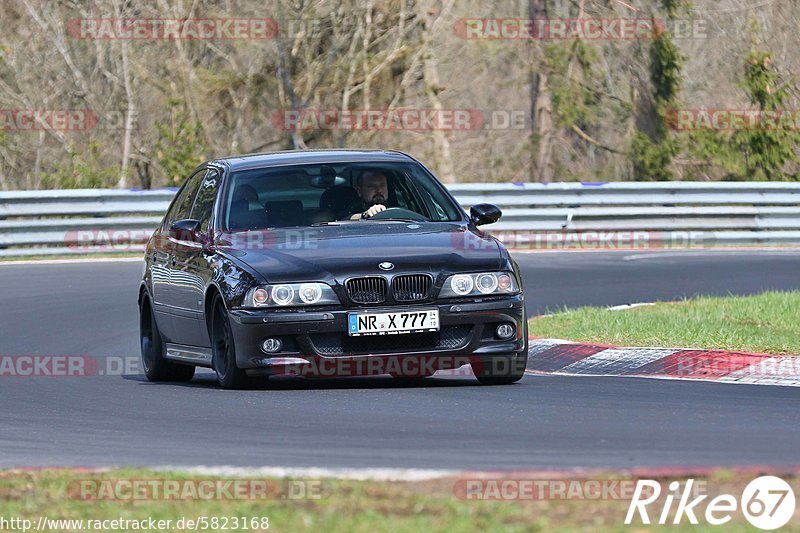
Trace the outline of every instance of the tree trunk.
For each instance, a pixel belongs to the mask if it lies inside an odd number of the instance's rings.
[[[120,173],[120,177],[116,187],[121,188],[127,188],[127,178],[130,158],[131,144],[131,137],[136,111],[130,76],[130,71],[128,57],[127,41],[121,39],[121,44],[123,79],[127,104],[126,111],[122,157]]]
[[[531,162],[532,180],[540,182],[548,182],[552,180],[553,174],[551,166],[552,128],[552,111],[550,94],[548,88],[548,77],[545,65],[543,49],[536,40],[531,40],[530,44],[531,54],[530,95],[532,138]],[[546,0],[529,0],[529,19],[546,19],[548,15]]]
[[[439,22],[453,4],[451,0],[439,12],[431,7],[424,12],[425,20],[423,43],[423,79],[425,87],[425,92],[433,108],[441,112],[445,108],[437,95],[442,89],[440,81],[436,60],[433,56],[433,49],[431,42],[439,26]],[[450,141],[445,131],[435,128],[432,133],[436,150],[436,158],[438,177],[445,183],[456,183],[456,178]]]

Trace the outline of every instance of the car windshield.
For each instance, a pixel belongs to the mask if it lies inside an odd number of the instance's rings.
[[[383,205],[387,210],[374,216],[373,220],[408,220],[420,222],[452,222],[462,219],[461,210],[444,191],[440,184],[418,163],[359,162],[354,163],[300,165],[252,169],[233,172],[228,180],[223,207],[223,228],[230,231],[320,225],[347,221],[374,205]]]

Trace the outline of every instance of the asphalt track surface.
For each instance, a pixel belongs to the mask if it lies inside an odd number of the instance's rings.
[[[468,469],[614,468],[664,466],[800,465],[800,398],[796,388],[620,378],[527,376],[517,385],[481,388],[472,378],[433,378],[425,380],[370,378],[327,380],[282,379],[259,391],[221,391],[214,385],[211,374],[202,373],[189,385],[147,383],[141,376],[49,377],[0,377],[0,467],[142,465],[380,467]],[[574,305],[607,305],[682,298],[698,294],[748,294],[770,289],[800,289],[800,252],[667,252],[515,253],[523,271],[530,314]],[[1,355],[77,355],[129,357],[138,356],[136,292],[142,268],[138,262],[97,262],[70,264],[0,266]]]

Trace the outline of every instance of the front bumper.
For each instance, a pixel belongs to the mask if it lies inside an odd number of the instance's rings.
[[[420,366],[420,373],[426,373],[425,369],[438,370],[456,368],[476,359],[488,359],[497,354],[525,353],[527,349],[527,329],[525,321],[524,298],[521,294],[491,299],[440,301],[410,305],[349,309],[338,306],[308,310],[302,309],[280,310],[229,310],[236,349],[237,365],[253,374],[287,373],[287,363],[302,371],[303,362],[308,362],[315,368],[344,369],[344,373],[362,374],[365,367],[371,369],[368,373],[374,373],[381,367],[372,363],[390,358],[399,358],[405,361],[424,358],[424,367]],[[362,337],[347,337],[348,312],[400,312],[434,308],[439,310],[440,331],[436,333],[419,333]],[[495,329],[499,323],[515,324],[516,336],[508,341],[495,338]],[[278,337],[283,343],[282,351],[270,355],[262,351],[261,344],[268,337]]]

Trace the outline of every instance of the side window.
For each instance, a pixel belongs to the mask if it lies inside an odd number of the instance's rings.
[[[173,222],[184,219],[189,218],[189,213],[197,192],[198,188],[203,177],[208,169],[202,169],[191,176],[185,185],[181,190],[166,220],[166,229],[168,229]]]
[[[218,173],[210,169],[200,182],[200,186],[190,214],[189,218],[200,221],[200,232],[207,233],[218,189],[219,177]]]

